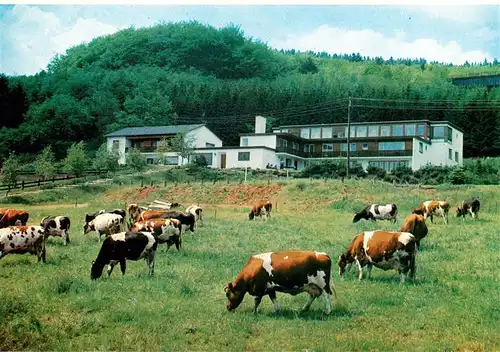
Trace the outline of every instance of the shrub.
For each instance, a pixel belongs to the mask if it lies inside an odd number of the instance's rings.
[[[380,179],[384,179],[385,175],[386,175],[386,171],[382,168],[374,166],[368,166],[367,171],[367,172],[369,175],[373,175],[377,178]]]
[[[467,184],[471,182],[466,173],[464,168],[460,167],[455,167],[450,173],[448,176],[448,181],[453,184],[457,185],[460,184]]]

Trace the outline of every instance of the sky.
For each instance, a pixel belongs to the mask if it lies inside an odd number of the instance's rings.
[[[231,24],[239,25],[246,36],[262,41],[277,49],[288,49],[322,51],[330,53],[359,53],[363,56],[390,58],[424,58],[429,61],[462,64],[466,61],[473,62],[491,61],[495,58],[500,60],[500,5],[494,3],[479,5],[464,4],[460,5],[432,6],[427,2],[425,6],[408,4],[396,5],[295,5],[289,4],[265,5],[220,5],[129,4],[87,5],[32,5],[19,3],[0,5],[0,72],[9,75],[32,75],[46,68],[51,59],[57,54],[64,54],[68,48],[89,41],[98,36],[109,34],[131,26],[135,28],[153,26],[160,21],[173,22],[194,20],[217,27],[222,27]]]

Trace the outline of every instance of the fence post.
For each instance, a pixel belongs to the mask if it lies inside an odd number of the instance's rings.
[[[278,202],[276,200],[275,206],[275,210],[276,208],[275,212],[278,212]]]
[[[40,177],[38,180],[38,184],[37,184],[39,188],[41,183]]]
[[[144,181],[141,177],[141,189],[144,185]]]
[[[214,220],[218,219],[217,218],[217,208],[215,208],[214,216]]]
[[[153,180],[151,180],[150,185],[152,188],[153,184]]]
[[[25,180],[22,180],[21,189],[24,190],[25,186]]]

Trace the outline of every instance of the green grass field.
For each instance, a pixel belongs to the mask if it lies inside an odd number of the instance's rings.
[[[433,190],[396,188],[382,182],[352,181],[312,181],[307,180],[255,185],[195,185],[152,189],[139,195],[137,189],[96,186],[83,189],[48,190],[38,193],[19,194],[9,206],[30,211],[30,224],[36,224],[45,215],[67,215],[72,219],[71,245],[64,247],[61,238],[49,238],[47,245],[47,264],[36,264],[36,257],[28,255],[8,255],[0,261],[0,350],[132,350],[275,351],[279,350],[340,351],[360,350],[397,351],[500,351],[500,251],[498,203],[500,188],[492,186],[458,187],[443,186]],[[184,235],[182,252],[161,246],[156,256],[155,277],[148,277],[146,263],[129,261],[125,277],[116,267],[110,279],[90,280],[90,267],[100,248],[94,233],[83,236],[84,213],[104,208],[121,207],[127,202],[169,198],[187,206],[192,202],[202,202],[205,213],[205,226]],[[235,312],[226,312],[223,286],[235,277],[250,255],[285,249],[319,250],[329,253],[333,260],[332,280],[338,295],[332,315],[324,317],[322,301],[315,301],[308,313],[298,313],[307,298],[306,293],[295,296],[277,294],[281,312],[274,316],[272,302],[266,296],[257,315],[252,314],[253,300],[249,295]],[[456,219],[452,211],[448,227],[439,219],[429,225],[429,235],[423,241],[417,260],[416,282],[400,285],[398,273],[374,268],[371,280],[358,282],[355,269],[340,279],[336,261],[357,232],[374,229],[398,229],[406,215],[421,201],[434,198],[447,199],[454,206],[461,200],[472,195],[479,196],[482,202],[479,221]],[[370,202],[395,202],[399,209],[399,222],[352,223],[353,211]],[[277,206],[270,221],[248,221],[247,208],[255,198],[266,196],[266,191]]]

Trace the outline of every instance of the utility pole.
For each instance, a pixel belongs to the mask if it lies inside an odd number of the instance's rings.
[[[347,157],[346,174],[346,178],[349,178],[350,158],[350,123],[351,107],[352,103],[351,98],[351,96],[349,96],[348,101],[348,106],[347,125]]]

